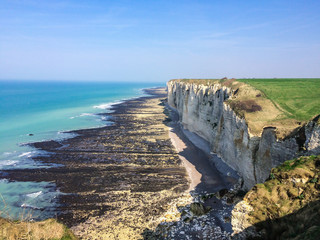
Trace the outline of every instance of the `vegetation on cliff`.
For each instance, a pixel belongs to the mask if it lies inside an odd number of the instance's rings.
[[[315,237],[320,235],[320,155],[318,156],[301,157],[297,159],[287,161],[277,168],[272,169],[269,179],[264,183],[255,185],[245,196],[243,201],[250,206],[251,211],[249,211],[246,219],[250,225],[254,225],[263,238],[272,239],[316,239]]]
[[[19,221],[12,221],[0,218],[0,239],[9,239],[7,240],[24,239],[41,240],[43,239],[48,240],[46,239],[65,240],[75,240],[77,239],[69,229],[64,225],[58,222],[54,219],[48,219],[44,221],[37,222]]]
[[[264,93],[266,97],[272,101],[277,106],[283,110],[286,115],[286,117],[296,119],[301,121],[305,121],[309,120],[319,114],[320,97],[320,79],[278,79],[236,79],[239,81],[249,84]]]
[[[315,117],[320,113],[318,106],[320,105],[320,79],[230,79],[225,78],[221,79],[180,79],[174,80],[185,83],[211,86],[218,84],[222,87],[227,87],[232,90],[232,94],[226,102],[234,111],[240,117],[245,118],[251,134],[258,136],[262,133],[263,128],[271,126],[276,128],[276,134],[279,139],[283,139],[297,129],[301,127],[308,121]]]

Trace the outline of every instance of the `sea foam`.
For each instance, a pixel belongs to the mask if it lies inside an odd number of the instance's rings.
[[[16,164],[20,161],[14,160],[3,160],[1,161],[0,162],[0,169],[1,169],[6,166],[16,166]]]
[[[42,191],[37,191],[39,192],[29,193],[31,194],[26,194],[26,196],[31,198],[35,198],[42,194]]]
[[[108,103],[101,103],[103,104],[93,106],[93,108],[102,109],[109,109],[114,105],[123,103],[123,101],[116,101],[118,102]]]
[[[35,152],[31,151],[29,152],[25,152],[21,154],[18,156],[19,158],[24,157],[28,157],[28,158],[32,156],[34,153]]]
[[[41,210],[42,208],[37,207],[26,203],[21,204],[21,207],[24,208],[29,208],[37,210]]]
[[[79,115],[70,117],[70,119],[72,119],[80,117],[91,116],[95,116],[95,114],[93,113],[82,113]]]

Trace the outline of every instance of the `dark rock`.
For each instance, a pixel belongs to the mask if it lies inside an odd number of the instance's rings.
[[[227,204],[233,204],[234,202],[234,197],[232,196],[233,197],[228,197],[227,200]]]
[[[190,222],[192,220],[188,217],[186,217],[182,220],[185,222]]]
[[[207,207],[200,203],[192,203],[191,202],[190,209],[193,214],[198,216],[203,215],[207,213],[211,210],[211,207]]]
[[[221,199],[225,194],[229,193],[228,192],[228,189],[223,189],[219,191],[219,195]]]

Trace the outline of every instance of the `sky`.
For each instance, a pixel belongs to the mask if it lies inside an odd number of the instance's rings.
[[[175,78],[227,78],[320,77],[320,0],[200,0],[196,1],[168,0],[130,0],[103,1],[93,0],[87,1],[73,0],[0,0],[0,80],[59,80],[82,81],[166,81]]]

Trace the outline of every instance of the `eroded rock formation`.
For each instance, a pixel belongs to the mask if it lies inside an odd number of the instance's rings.
[[[286,160],[302,155],[320,154],[320,134],[319,117],[295,129],[288,135],[280,139],[277,136],[275,126],[264,126],[260,134],[253,134],[248,127],[246,119],[235,112],[227,101],[234,98],[238,90],[223,85],[218,83],[211,85],[205,85],[185,82],[177,80],[172,80],[167,83],[168,91],[168,101],[169,105],[178,111],[181,123],[188,130],[197,134],[209,142],[211,151],[219,155],[226,163],[240,174],[244,181],[244,188],[249,189],[257,183],[265,181],[268,177],[271,169],[277,166]]]

